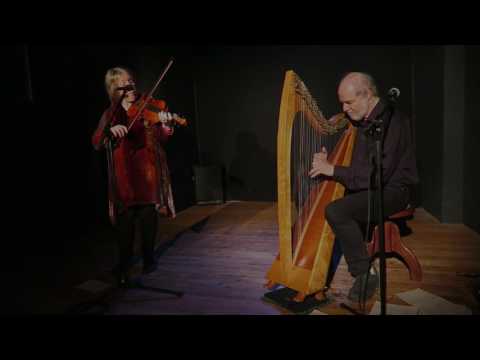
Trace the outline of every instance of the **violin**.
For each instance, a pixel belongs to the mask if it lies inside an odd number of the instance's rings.
[[[128,120],[127,133],[140,117],[145,120],[145,125],[154,125],[160,122],[165,125],[170,126],[178,125],[183,126],[187,126],[187,122],[184,118],[180,118],[175,114],[171,120],[164,120],[158,115],[162,111],[167,111],[167,106],[165,101],[161,100],[157,100],[152,97],[154,92],[173,63],[173,58],[171,58],[156,83],[147,95],[143,95],[135,102],[131,105],[127,112]],[[118,145],[122,138],[113,141],[112,146],[114,149]],[[118,101],[117,106],[122,102]],[[126,93],[125,89],[121,89],[124,90],[124,94]]]
[[[151,97],[146,96],[142,96],[134,103],[130,107],[127,112],[129,122],[132,122],[137,119],[141,118],[150,126],[160,123],[171,127],[176,126],[187,126],[187,120],[174,114],[171,120],[162,119],[159,115],[160,112],[168,112],[168,106],[164,100],[158,100]]]

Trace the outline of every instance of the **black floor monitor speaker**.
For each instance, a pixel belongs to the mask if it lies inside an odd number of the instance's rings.
[[[224,203],[223,174],[222,168],[219,166],[202,166],[196,165],[194,168],[195,188],[196,196],[196,203],[200,205],[205,204],[219,204]]]

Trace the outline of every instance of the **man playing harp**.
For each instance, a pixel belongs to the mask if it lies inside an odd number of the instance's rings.
[[[372,121],[382,114],[387,104],[379,97],[375,83],[371,76],[365,73],[353,72],[343,77],[338,88],[338,98],[352,125],[358,129],[350,166],[334,165],[327,160],[327,154],[325,149],[315,155],[309,175],[313,178],[320,175],[325,176],[344,185],[346,189],[345,196],[330,203],[325,209],[325,217],[341,246],[350,273],[355,279],[347,297],[353,301],[360,301],[361,291],[366,287],[365,299],[372,297],[379,284],[379,278],[374,268],[370,268],[370,260],[364,240],[361,225],[368,222],[369,201],[373,208],[373,203],[368,190],[374,182],[371,175],[372,165],[370,160],[374,153],[374,142],[364,131]],[[387,217],[406,208],[411,200],[411,189],[418,181],[414,148],[411,135],[409,119],[398,111],[394,109],[390,122],[385,124],[385,131],[383,147],[383,186],[384,216]]]

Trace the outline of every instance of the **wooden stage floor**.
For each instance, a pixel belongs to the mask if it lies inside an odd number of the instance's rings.
[[[287,314],[284,310],[261,300],[264,292],[265,275],[278,252],[278,232],[276,202],[229,202],[211,216],[201,230],[185,230],[159,257],[160,266],[156,272],[144,277],[144,283],[151,286],[179,290],[186,294],[180,299],[170,295],[150,293],[137,290],[131,290],[115,297],[108,314],[138,314],[147,315],[170,314],[189,314],[270,315]],[[442,224],[421,208],[416,211],[415,218],[408,223],[414,232],[402,240],[415,252],[422,266],[423,278],[421,282],[412,281],[405,266],[396,259],[387,259],[387,302],[393,304],[406,304],[395,295],[399,293],[419,288],[454,303],[467,306],[475,314],[479,314],[479,305],[472,294],[472,278],[457,275],[460,273],[480,273],[480,235],[463,225]],[[352,282],[343,257],[328,294],[333,301],[319,309],[322,313],[332,315],[350,315],[348,311],[338,305],[345,300]],[[189,209],[175,221],[167,221],[162,224],[163,236],[170,236],[189,224],[188,216],[201,216],[202,211],[212,211],[210,207],[197,206]],[[367,310],[380,298],[378,290],[376,296],[367,303]]]

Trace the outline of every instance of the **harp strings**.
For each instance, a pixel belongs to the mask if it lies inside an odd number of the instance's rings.
[[[319,132],[320,127],[316,126],[314,122],[312,127],[312,121],[316,121],[320,114],[312,114],[312,108],[309,103],[305,101],[305,97],[299,97],[299,115],[295,122],[294,133],[293,131],[294,138],[292,152],[292,165],[294,169],[292,175],[295,180],[292,192],[295,197],[295,206],[297,210],[297,217],[294,232],[296,240],[299,238],[306,224],[308,217],[308,212],[312,207],[315,200],[314,194],[319,185],[319,180],[310,178],[309,174],[312,164],[314,154],[320,151],[321,147],[326,145],[329,137]],[[312,119],[312,115],[316,115]]]
[[[292,147],[291,152],[292,156],[291,160],[292,198],[296,211],[296,218],[293,222],[294,226],[292,234],[295,240],[295,245],[297,245],[309,216],[309,212],[313,207],[315,201],[318,194],[318,190],[322,182],[326,178],[318,177],[312,180],[309,176],[314,154],[320,152],[324,146],[329,154],[341,136],[341,129],[345,127],[347,121],[328,121],[324,116],[318,107],[316,102],[306,88],[303,82],[299,81],[296,88],[297,98],[297,114],[292,131]],[[295,251],[294,246],[291,251]]]

